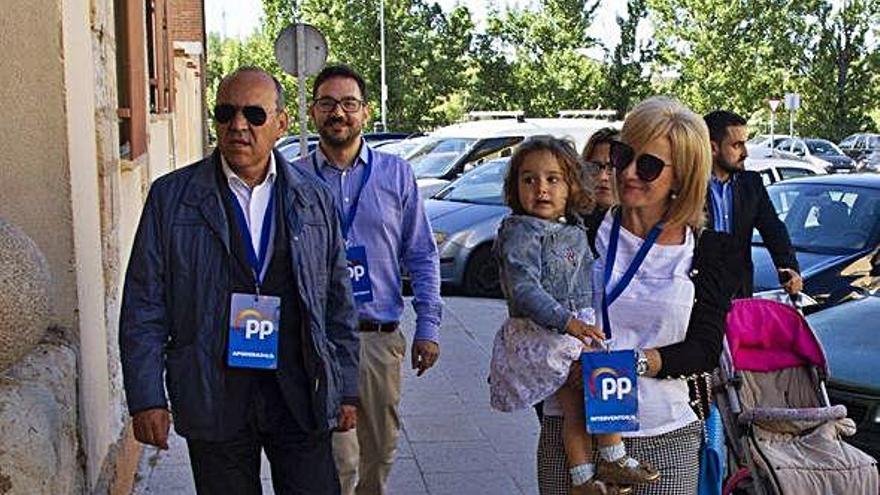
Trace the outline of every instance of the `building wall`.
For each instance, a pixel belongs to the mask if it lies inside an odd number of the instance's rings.
[[[202,0],[169,0],[171,17],[169,19],[171,32],[171,36],[174,41],[190,41],[203,43],[203,9]]]
[[[62,22],[66,109],[66,130],[70,184],[71,223],[67,228],[72,228],[74,241],[72,255],[76,278],[79,356],[79,404],[82,445],[85,454],[86,483],[90,488],[96,484],[109,448],[116,440],[116,434],[110,430],[111,416],[107,326],[105,319],[105,290],[103,261],[100,193],[98,177],[95,113],[95,70],[95,62],[92,49],[91,14],[90,0],[64,0]]]
[[[3,67],[0,100],[8,103],[5,118],[0,121],[0,184],[4,185],[0,198],[0,216],[23,229],[38,245],[48,259],[53,282],[51,293],[53,305],[53,323],[69,328],[75,327],[77,301],[70,192],[70,170],[67,166],[66,107],[61,29],[61,0],[3,0],[3,11],[14,15],[0,15],[0,67]],[[40,40],[26,43],[22,40]]]
[[[114,0],[3,0],[3,11],[14,15],[0,15],[0,101],[10,102],[0,128],[4,139],[0,140],[0,217],[22,228],[37,244],[47,258],[52,277],[51,296],[53,310],[50,325],[58,328],[48,350],[35,351],[0,378],[0,418],[17,411],[4,405],[21,403],[17,396],[27,390],[47,390],[37,402],[47,414],[29,415],[27,422],[5,421],[0,429],[0,445],[17,445],[0,451],[8,454],[0,468],[0,493],[4,493],[4,473],[15,473],[13,492],[21,486],[30,487],[26,493],[105,493],[130,487],[139,447],[131,436],[122,388],[117,333],[124,272],[147,188],[153,179],[181,165],[175,153],[185,153],[187,162],[202,157],[192,142],[201,138],[201,90],[197,83],[203,64],[183,65],[180,77],[185,83],[176,96],[186,109],[178,114],[148,115],[148,152],[132,161],[120,159],[119,150]],[[198,7],[198,28],[188,32],[185,9],[180,24],[187,45],[195,45],[193,38],[201,40],[201,0],[173,0],[187,8]],[[34,431],[41,432],[40,442],[26,445],[17,440]],[[52,452],[55,458],[41,458],[37,452]]]

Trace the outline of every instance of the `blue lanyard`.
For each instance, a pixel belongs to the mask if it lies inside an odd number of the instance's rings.
[[[352,226],[357,213],[360,198],[364,188],[371,174],[372,169],[373,153],[371,149],[367,148],[368,154],[364,172],[362,176],[360,187],[352,203],[347,216],[344,215],[343,203],[338,202],[338,211],[341,224],[343,239],[348,240],[348,235]],[[321,171],[317,159],[317,150],[312,155],[312,162],[316,175],[324,182],[329,184],[329,182]]]
[[[255,252],[251,235],[244,212],[236,196],[230,189],[229,192],[234,211],[244,239],[245,247],[248,261],[253,271],[256,285],[258,291],[262,281],[262,274],[266,259],[269,243],[269,239],[273,220],[274,210],[274,183],[270,190],[270,198],[263,219],[259,249],[259,253]]]
[[[663,229],[663,221],[659,222],[652,228],[627,269],[615,287],[609,293],[608,288],[615,263],[617,247],[620,232],[621,214],[619,209],[614,212],[604,273],[604,290],[602,304],[603,329],[606,339],[611,339],[611,329],[608,308],[621,294],[630,283],[645,259],[649,251],[656,241]]]

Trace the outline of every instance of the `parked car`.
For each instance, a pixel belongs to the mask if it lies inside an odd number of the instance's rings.
[[[491,254],[491,248],[502,220],[512,212],[505,204],[503,197],[503,181],[509,167],[509,157],[490,161],[466,173],[443,189],[432,198],[425,201],[425,209],[433,230],[439,253],[441,278],[443,283],[462,288],[466,294],[481,296],[496,296],[500,295],[498,268]]]
[[[757,148],[749,147],[749,155],[745,162],[745,169],[757,172],[762,178],[764,186],[784,180],[827,173],[825,168],[811,163],[799,157],[765,147]]]
[[[372,146],[381,151],[403,157],[407,156],[408,154],[418,146],[424,143],[428,138],[425,136],[417,136],[395,141],[386,141]]]
[[[849,175],[823,175],[789,180],[767,186],[767,191],[780,219],[785,223],[799,262],[804,283],[805,312],[812,312],[839,304],[880,288],[880,255],[877,250],[880,239],[880,174],[853,174]],[[757,232],[754,233],[752,249],[756,296],[773,298],[782,294],[776,269]]]
[[[863,160],[869,155],[875,152],[880,152],[880,134],[862,133],[856,133],[845,138],[840,142],[839,147],[843,152],[857,162],[861,166]]]
[[[880,172],[880,150],[871,153],[865,156],[862,160],[860,164],[860,171],[869,172]]]
[[[851,158],[847,156],[832,142],[824,139],[806,138],[789,138],[779,143],[775,149],[786,151],[805,158],[815,165],[824,166],[829,173],[844,172],[851,172],[855,171],[855,163]]]
[[[300,158],[300,144],[298,136],[289,136],[281,139],[285,141],[280,145],[275,144],[278,150],[287,161],[292,163]],[[307,143],[307,153],[311,153],[318,145],[319,140],[318,136],[308,136]]]
[[[871,294],[859,299],[809,315],[807,319],[824,347],[829,366],[828,392],[832,403],[846,405],[849,416],[857,425],[857,433],[846,440],[875,458],[880,459],[880,367],[877,356],[880,346],[876,322],[880,321],[880,294]]]
[[[515,119],[484,120],[460,123],[435,130],[424,143],[405,156],[413,167],[422,197],[429,197],[453,180],[476,166],[492,159],[510,156],[518,144],[530,136],[548,135],[571,140],[579,152],[593,131],[613,124],[605,120],[572,118],[534,119],[520,117]]]
[[[412,136],[417,136],[422,134],[420,133],[404,132],[396,132],[387,131],[383,132],[369,132],[363,133],[363,138],[369,145],[374,147],[399,141],[406,139]]]
[[[782,141],[791,137],[786,134],[776,134],[772,135],[772,140],[770,134],[761,134],[755,136],[747,141],[747,145],[751,147],[760,147],[772,149]]]

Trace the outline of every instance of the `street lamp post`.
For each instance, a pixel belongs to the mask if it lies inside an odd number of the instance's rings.
[[[380,28],[380,60],[381,88],[380,95],[381,117],[382,130],[383,132],[387,130],[386,110],[387,94],[385,62],[385,40],[384,17],[384,0],[380,0],[380,10],[379,14]]]

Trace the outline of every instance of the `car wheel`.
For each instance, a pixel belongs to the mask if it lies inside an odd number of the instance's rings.
[[[466,294],[481,297],[497,297],[501,295],[499,275],[499,269],[495,260],[492,255],[490,246],[483,246],[476,249],[470,257],[466,266],[466,270],[464,275],[463,288]]]

